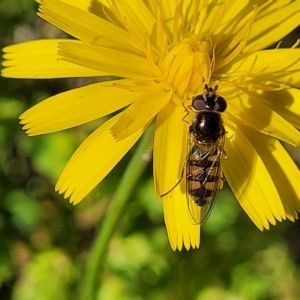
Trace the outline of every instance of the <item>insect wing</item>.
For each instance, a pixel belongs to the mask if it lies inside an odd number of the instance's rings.
[[[192,219],[195,224],[199,224],[201,220],[201,212],[202,208],[198,205],[195,203],[193,195],[192,197],[191,191],[199,187],[199,186],[198,182],[192,181],[192,177],[197,175],[198,172],[199,174],[199,170],[195,168],[192,164],[193,161],[199,161],[201,158],[198,152],[199,152],[198,148],[196,146],[197,141],[196,140],[194,136],[190,133],[188,136],[187,151],[186,167],[185,171],[186,187],[186,195],[189,212]]]
[[[224,136],[221,136],[214,145],[210,145],[207,150],[204,144],[199,143],[193,135],[194,134],[190,134],[188,144],[188,155],[186,165],[186,195],[190,214],[195,224],[199,224],[205,222],[208,218],[215,202],[215,197],[219,184],[221,168],[220,161],[224,147]]]

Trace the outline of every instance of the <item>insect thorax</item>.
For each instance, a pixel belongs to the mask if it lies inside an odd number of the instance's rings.
[[[204,111],[199,113],[192,123],[190,127],[190,131],[194,136],[198,142],[207,144],[214,143],[220,138],[224,131],[223,123],[220,114],[216,112],[208,111]]]

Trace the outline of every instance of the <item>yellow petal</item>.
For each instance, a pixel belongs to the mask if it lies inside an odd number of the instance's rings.
[[[187,134],[189,125],[184,119],[186,112],[183,107],[177,105],[170,101],[158,114],[156,121],[156,127],[154,139],[153,163],[154,167],[154,178],[156,194],[160,195],[164,195],[172,189],[181,180],[183,175],[182,173],[187,150]]]
[[[104,47],[71,42],[60,43],[60,49],[59,53],[64,60],[93,69],[98,70],[112,76],[117,76],[135,79],[152,80],[161,75],[158,68],[153,69],[148,60],[139,56],[112,49],[108,49]]]
[[[293,221],[298,218],[298,212],[300,212],[300,171],[278,140],[262,135],[249,128],[244,128],[244,132],[247,136],[252,144],[255,148],[262,159],[272,178],[281,198],[285,213],[288,218]]]
[[[115,81],[111,81],[88,85],[83,87],[71,90],[46,99],[28,110],[20,116],[21,124],[26,124],[23,128],[26,132],[30,136],[58,131],[77,126],[94,120],[111,113],[132,103],[141,93],[131,92],[127,90],[121,89],[114,86]],[[119,80],[117,83],[124,82]]]
[[[60,0],[60,1],[68,4],[78,8],[85,11],[89,11],[90,3],[92,1],[88,0]],[[35,0],[39,3],[43,3],[45,1],[43,0]]]
[[[282,117],[265,105],[261,103],[252,101],[255,102],[251,105],[245,105],[246,109],[248,107],[247,112],[245,109],[241,110],[242,105],[238,102],[232,103],[231,101],[228,111],[234,114],[240,120],[246,125],[250,126],[258,131],[267,135],[270,135],[294,146],[298,146],[300,143],[300,132],[293,126]]]
[[[199,248],[200,244],[200,225],[194,225],[191,219],[188,208],[185,191],[185,180],[181,180],[183,181],[173,189],[170,193],[163,197],[162,196],[164,216],[169,239],[171,247],[174,251],[177,249],[181,252],[183,245],[188,251],[191,247],[194,249]]]
[[[176,5],[176,1],[161,1],[160,6],[161,4],[162,10],[162,11],[164,19],[166,25],[172,33],[173,29],[173,26],[174,16]]]
[[[124,30],[105,20],[100,18],[93,14],[63,2],[56,0],[46,0],[48,1],[41,0],[41,5],[39,8],[39,16],[62,30],[86,43],[122,49],[122,51],[134,51],[139,54],[140,52],[132,41],[129,34]]]
[[[273,49],[271,50],[264,50],[249,54],[243,54],[237,57],[232,64],[227,65],[219,70],[214,76],[233,77],[239,77],[249,73],[251,69],[251,76],[263,74],[281,73],[284,74],[287,72],[295,71],[300,69],[300,49]],[[255,63],[254,68],[253,65],[254,61]]]
[[[285,218],[285,213],[279,195],[271,177],[264,163],[254,147],[244,134],[243,131],[244,127],[234,116],[230,116],[226,121],[226,129],[230,138],[226,144],[225,149],[228,154],[228,158],[223,161],[223,170],[229,185],[234,193],[240,204],[254,223],[260,229],[269,228],[269,223],[275,225],[276,219],[280,221]]]
[[[81,10],[92,13],[101,18],[110,21],[114,24],[114,21],[111,21],[112,16],[108,14],[108,10],[109,0],[99,0],[95,1],[87,0],[60,0],[60,1],[80,9]],[[35,0],[40,3],[41,0]]]
[[[202,14],[205,14],[206,12],[207,7],[207,3],[199,1],[188,0],[184,1],[181,1],[181,4],[179,1],[173,1],[173,4],[174,6],[179,4],[180,3],[181,7],[182,13],[178,21],[178,28],[182,29],[186,26],[185,30],[191,30],[193,33],[200,21],[202,26],[207,22],[203,22]],[[203,32],[205,32],[207,28],[203,28]],[[175,7],[173,13],[174,16],[175,11]],[[211,16],[209,15],[208,14],[207,19]],[[166,2],[172,2],[172,1],[165,1]],[[208,26],[211,25],[210,21]],[[213,12],[210,11],[214,16]]]
[[[66,41],[70,42],[70,40],[58,39],[54,39],[50,40],[38,40],[26,42],[9,46],[3,49],[4,54],[3,57],[6,60],[2,63],[5,68],[2,71],[2,76],[16,78],[54,78],[77,77],[85,77],[106,75],[103,72],[90,69],[64,61],[60,60],[58,54],[57,55],[59,42]]]
[[[261,96],[265,96],[265,99],[268,99],[268,103],[270,104],[271,108],[285,118],[289,122],[294,126],[300,130],[300,90],[298,89],[291,88],[289,89],[282,90],[275,92],[266,92]]]
[[[284,72],[284,70],[281,72],[277,73],[273,73],[261,74],[254,77],[252,81],[254,85],[259,83],[262,82],[269,82],[277,84],[277,86],[282,87],[283,84],[286,84],[288,86],[294,87],[299,89],[300,87],[300,80],[299,82],[300,74],[300,70],[292,71],[288,72]],[[251,84],[251,81],[248,82]]]
[[[144,93],[131,105],[126,109],[119,120],[112,128],[112,132],[116,139],[122,139],[128,136],[136,131],[147,123],[154,118],[157,114],[167,103],[171,99],[172,95],[172,89],[164,84],[159,84],[154,86]]]
[[[250,6],[244,1],[231,1],[236,5],[229,5],[225,4],[220,11],[218,16],[217,14],[212,21],[211,27],[215,29],[211,34],[213,35],[217,33],[216,38],[215,44],[217,44],[216,51],[216,62],[215,71],[227,64],[235,58],[243,49],[251,31],[251,27],[256,15],[257,11],[257,6]],[[223,16],[223,19],[220,25],[217,25],[213,23],[214,20],[218,24],[219,24]]]
[[[224,39],[229,33],[236,31],[236,28],[241,26],[240,23],[244,22],[243,15],[242,17],[244,11],[249,12],[253,11],[253,5],[249,6],[249,1],[245,0],[240,0],[242,1],[227,1],[223,4],[216,5],[215,3],[212,3],[212,6],[224,6],[225,10],[225,12],[221,20],[222,22],[215,29],[214,33],[215,33],[221,36],[224,35]],[[214,21],[216,22],[220,21],[215,19]],[[248,4],[248,10],[247,8],[246,10],[247,6]]]
[[[220,10],[222,10],[222,5],[218,5],[218,4],[211,1],[200,1],[186,0],[184,1],[163,1],[161,2],[163,17],[164,17],[165,25],[170,29],[166,32],[172,34],[168,37],[170,41],[177,41],[187,36],[186,32],[193,33],[202,37],[201,35],[205,36],[205,38],[215,31],[211,30],[219,26],[214,27],[214,25],[219,24],[217,17],[220,17]]]
[[[143,1],[137,0],[131,0],[126,2],[126,6],[123,1],[110,1],[114,4],[109,6],[112,10],[114,8],[116,13],[118,14],[122,21],[126,23],[143,42],[146,37],[150,37],[153,32],[153,26],[155,22],[155,19]]]
[[[234,99],[230,99],[228,107],[228,112],[234,115],[246,125],[250,126],[255,129],[267,135],[270,135],[295,146],[299,145],[300,141],[300,132],[293,126],[288,122],[281,116],[275,112],[262,102],[252,93],[248,94],[247,90],[246,90],[236,92]],[[272,101],[272,97],[269,93],[270,97],[270,101]],[[231,97],[228,93],[228,97],[227,99]],[[277,92],[272,92],[275,94]],[[226,92],[223,94],[226,95]]]
[[[110,127],[119,119],[120,115],[115,116],[117,117],[112,118],[91,134],[81,145],[73,155],[64,169],[56,185],[56,190],[60,193],[64,193],[65,198],[70,197],[70,202],[76,204],[82,200],[113,168],[119,161],[137,141],[145,129],[141,127],[141,129],[127,138],[121,141],[116,141],[110,133]]]
[[[249,97],[267,104],[267,106],[283,117],[287,121],[295,127],[299,129],[300,127],[300,101],[297,100],[300,99],[300,90],[295,88],[285,88],[285,89],[274,91],[263,91],[259,90],[255,91],[247,91],[247,94],[249,94]],[[237,92],[234,95],[232,89],[227,92],[228,95],[232,95],[232,99],[239,97]]]
[[[299,26],[300,14],[300,1],[263,1],[262,4],[268,3],[268,5],[263,5],[263,7],[258,13],[252,27],[251,34],[250,38],[244,50],[246,52],[253,52],[262,49],[264,49],[279,41],[283,38],[293,30]]]
[[[96,5],[95,3],[91,2],[91,0],[60,0],[60,1],[68,4],[78,8],[85,11],[90,11],[91,7],[94,5]],[[101,3],[106,6],[108,5],[109,1],[107,0],[97,0],[97,5],[99,5]],[[39,3],[44,0],[38,0]]]

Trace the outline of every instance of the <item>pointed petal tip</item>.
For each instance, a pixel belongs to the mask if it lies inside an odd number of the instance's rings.
[[[74,206],[80,203],[82,199],[79,199],[75,200],[69,202],[73,204],[73,206]]]
[[[114,128],[114,126],[112,126],[109,130],[109,132],[114,141],[118,142],[119,141],[123,140],[124,139],[128,136],[125,135],[121,133],[123,132],[124,134],[124,131],[120,131],[120,130]]]
[[[187,251],[189,251],[191,248],[191,244],[189,243],[185,243],[184,246]],[[192,246],[192,248],[193,248],[193,247]]]
[[[193,250],[199,249],[200,247],[200,239],[196,240],[195,242],[195,240],[191,240],[191,246]]]
[[[64,194],[64,199],[66,199],[70,197],[73,192],[74,191],[71,191],[69,186],[66,186],[65,181],[60,178],[59,178],[55,186],[55,191],[60,195]]]
[[[174,245],[170,242],[171,249],[175,252],[177,249],[177,245]]]
[[[122,128],[120,122],[118,122],[112,126],[109,131],[113,139],[118,142],[123,140],[127,138],[131,135],[136,133],[137,131],[141,129],[142,128],[137,128],[130,130],[128,130],[128,128],[123,126]]]
[[[31,124],[26,123],[28,122],[24,122],[22,123],[18,123],[22,125],[23,125],[22,128],[22,130],[27,131],[31,130],[32,129],[30,125]]]
[[[177,250],[181,252],[182,250],[182,246],[183,246],[182,243],[176,245],[177,247],[176,251]]]
[[[30,137],[37,135],[32,133],[31,134],[30,130],[26,130],[28,131],[25,131],[25,134]]]
[[[63,187],[62,185],[57,183],[55,187],[55,191],[59,194],[63,194],[64,199],[68,199],[71,204],[75,205],[81,202],[82,198],[78,197],[74,195],[74,191],[71,191],[70,188]]]
[[[169,240],[171,249],[175,252],[176,251],[182,251],[183,247],[188,251],[192,250],[196,250],[200,248],[200,241],[193,241],[191,240],[187,242],[183,243],[176,243],[179,241],[173,241]]]
[[[296,222],[294,221],[298,220],[298,216],[287,215],[287,219],[292,222]]]
[[[82,198],[80,198],[76,196],[74,196],[74,193],[73,193],[70,198],[69,201],[69,202],[75,206],[76,205],[80,202],[81,202]]]
[[[55,186],[55,192],[58,192],[56,193],[61,194],[62,193],[60,189],[61,189],[61,184],[58,182],[60,181],[58,181]]]
[[[264,226],[260,224],[254,223],[255,226],[262,232],[263,232],[265,228],[264,227]]]
[[[168,232],[168,236],[169,242],[171,248],[174,252],[177,251],[181,251],[182,249],[182,245],[183,247],[182,240],[181,242],[177,240],[178,238],[178,236],[174,236],[170,235],[170,232]]]
[[[28,124],[26,124],[23,126],[22,126],[22,130],[26,132],[24,133],[28,136],[36,136],[40,134],[41,133],[36,132],[36,130],[33,126],[32,128],[32,125],[27,123]],[[19,124],[23,125],[21,123]]]

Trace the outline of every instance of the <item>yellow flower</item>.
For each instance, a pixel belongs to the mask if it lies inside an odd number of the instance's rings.
[[[116,76],[118,80],[92,84],[57,95],[38,104],[21,115],[21,121],[28,135],[44,134],[80,125],[102,117],[123,108],[122,112],[113,117],[89,136],[74,154],[60,176],[56,188],[75,204],[82,200],[110,171],[123,156],[136,142],[151,122],[155,122],[153,153],[155,190],[162,198],[166,225],[172,249],[196,248],[200,245],[199,225],[192,224],[188,211],[184,185],[186,180],[181,180],[183,167],[187,154],[186,145],[189,124],[184,120],[194,118],[191,113],[186,117],[186,109],[195,95],[203,93],[203,84],[219,85],[218,93],[227,100],[228,108],[223,117],[227,135],[225,147],[228,157],[223,163],[223,171],[227,181],[239,202],[256,226],[261,230],[284,219],[295,220],[300,209],[300,177],[299,170],[278,140],[297,146],[300,141],[300,105],[299,79],[300,73],[300,50],[296,48],[263,50],[282,38],[299,25],[300,13],[300,1],[267,1],[134,0],[129,1],[107,0],[92,1],[88,0],[39,0],[39,16],[77,39],[38,40],[11,46],[5,48],[3,76],[19,78],[39,78]]]

